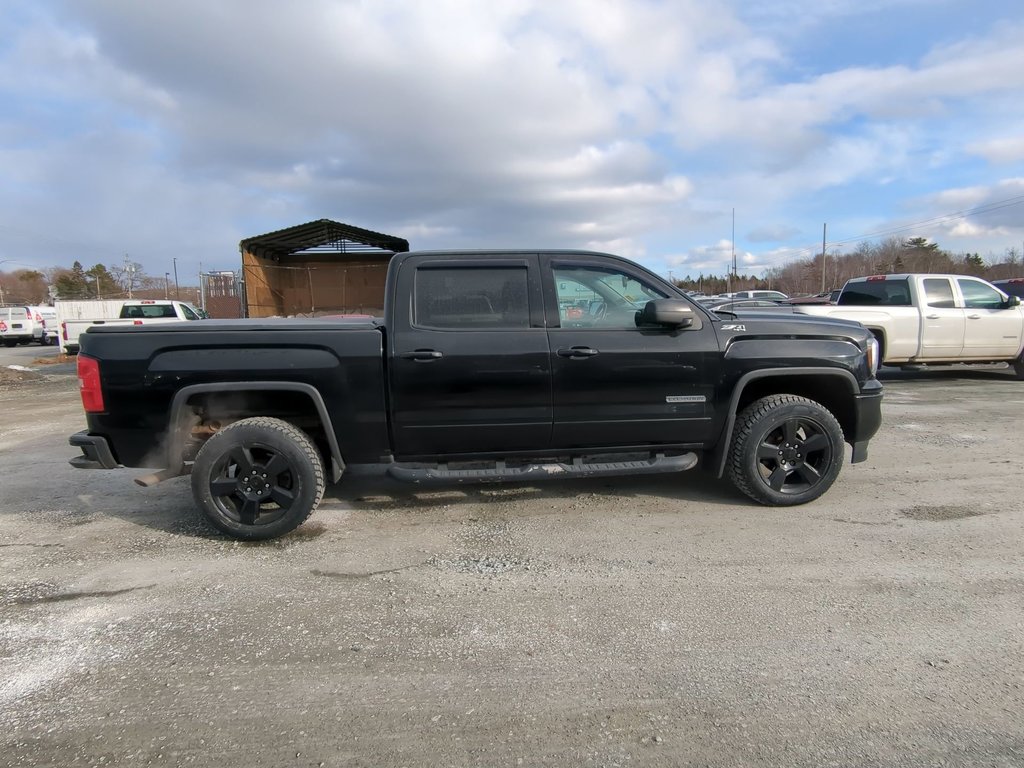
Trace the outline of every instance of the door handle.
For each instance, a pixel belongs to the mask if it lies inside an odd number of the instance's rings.
[[[580,359],[592,357],[599,354],[599,350],[584,346],[576,346],[569,348],[559,348],[556,352],[557,356],[573,359]]]
[[[433,350],[421,349],[408,352],[398,353],[397,357],[404,359],[416,361],[429,361],[439,359],[443,357],[443,353]]]
[[[930,314],[925,316],[928,319],[939,319],[940,316],[936,314]]]
[[[967,316],[970,319],[980,319],[981,316],[977,314],[972,314]]]

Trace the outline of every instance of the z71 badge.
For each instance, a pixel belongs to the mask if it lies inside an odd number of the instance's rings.
[[[741,324],[723,324],[721,327],[722,330],[741,331],[746,331],[745,325]]]

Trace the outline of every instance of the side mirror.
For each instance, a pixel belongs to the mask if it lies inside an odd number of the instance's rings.
[[[1015,295],[1011,295],[1007,297],[1006,305],[1005,303],[1006,308],[1012,308],[1017,307],[1021,305],[1021,298]]]
[[[690,328],[694,323],[695,316],[693,310],[687,302],[679,299],[656,299],[648,302],[638,314],[637,325],[658,325],[675,329]]]

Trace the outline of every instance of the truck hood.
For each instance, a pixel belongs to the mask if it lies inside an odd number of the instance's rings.
[[[859,322],[839,318],[811,316],[790,311],[784,308],[779,310],[772,309],[762,310],[740,310],[733,313],[713,313],[719,321],[716,325],[721,332],[751,336],[763,335],[768,336],[784,335],[797,337],[804,336],[811,338],[830,337],[843,337],[860,342],[870,337],[870,332]]]

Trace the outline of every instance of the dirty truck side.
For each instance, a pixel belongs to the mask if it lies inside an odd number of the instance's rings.
[[[685,471],[699,464],[763,505],[793,505],[811,501],[829,489],[840,471],[848,442],[853,463],[866,459],[868,442],[879,428],[882,387],[876,379],[877,343],[860,325],[841,320],[775,316],[719,317],[702,309],[656,275],[624,259],[596,252],[413,252],[394,256],[387,277],[383,320],[340,319],[211,321],[146,327],[98,327],[82,335],[78,365],[88,429],[70,437],[83,454],[70,461],[80,468],[146,467],[155,471],[136,480],[143,485],[190,473],[194,499],[212,524],[241,539],[272,539],[300,525],[317,506],[327,483],[350,473],[379,473],[410,482],[469,482]]]

